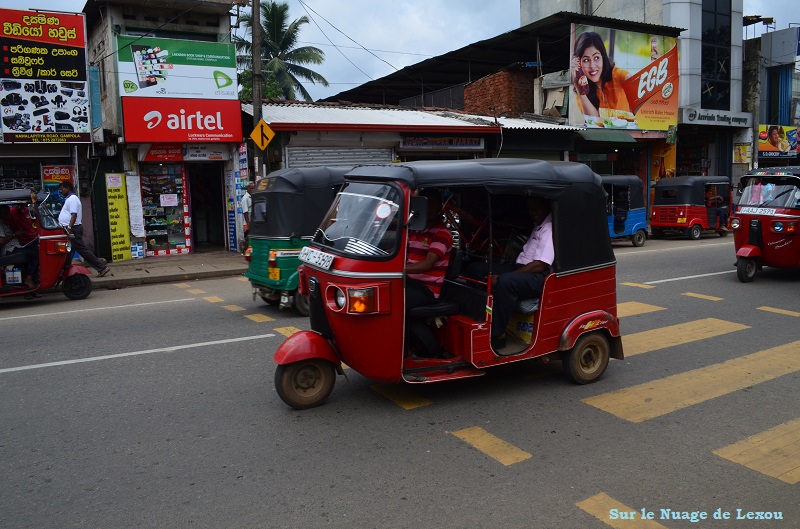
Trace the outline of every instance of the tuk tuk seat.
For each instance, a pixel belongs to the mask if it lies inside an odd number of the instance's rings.
[[[529,315],[535,313],[539,308],[540,298],[531,298],[518,301],[516,311],[525,315]]]
[[[0,257],[0,266],[6,266],[10,265],[19,266],[24,265],[27,261],[27,255],[23,252],[15,252],[2,257]]]
[[[461,264],[461,252],[456,249],[452,249],[445,277],[445,282],[439,296],[434,303],[427,305],[412,308],[408,312],[409,317],[415,319],[428,319],[456,314],[460,311],[461,305],[456,301],[447,299],[448,280],[452,280],[457,278],[460,272]]]

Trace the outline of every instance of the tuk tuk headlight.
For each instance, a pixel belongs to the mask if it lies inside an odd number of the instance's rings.
[[[730,222],[733,229],[738,229],[740,226],[740,219],[738,218],[732,218]]]
[[[776,220],[773,224],[773,228],[775,232],[779,233],[783,231],[784,230],[784,226],[783,222],[777,221]]]
[[[344,292],[340,289],[336,287],[334,294],[334,302],[337,309],[341,310],[345,305],[347,300]]]

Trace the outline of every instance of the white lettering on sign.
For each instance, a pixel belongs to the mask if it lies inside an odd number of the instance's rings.
[[[198,111],[187,115],[186,110],[181,109],[179,114],[167,114],[165,123],[168,128],[172,130],[224,130],[224,126],[222,122],[221,111],[211,115],[205,115]],[[147,123],[147,128],[152,129],[160,125],[163,118],[161,112],[154,110],[145,114],[143,118]]]
[[[664,56],[664,59],[654,66],[647,72],[643,72],[639,80],[637,95],[641,99],[644,95],[654,91],[658,87],[662,85],[666,81],[668,72],[669,58]]]

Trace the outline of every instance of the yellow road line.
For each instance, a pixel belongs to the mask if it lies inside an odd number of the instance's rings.
[[[289,337],[298,332],[301,330],[295,327],[281,327],[283,328],[279,328],[273,329],[277,332],[287,337]]]
[[[800,317],[800,312],[798,312],[787,310],[770,307],[763,306],[756,309],[759,310],[785,315],[797,317]]]
[[[214,303],[222,302],[224,301],[223,299],[216,296],[210,296],[208,297],[204,297],[203,299],[209,302]]]
[[[650,289],[655,288],[655,286],[630,282],[622,282],[621,285],[629,286],[634,287],[646,289]]]
[[[242,311],[246,310],[245,308],[237,305],[227,305],[222,307],[228,310],[236,312],[238,311]]]
[[[405,409],[409,410],[433,404],[431,401],[422,397],[410,390],[408,386],[401,384],[379,384],[371,386],[371,389]]]
[[[265,322],[274,321],[274,318],[267,316],[263,314],[256,313],[254,314],[245,315],[244,317],[249,319],[255,322],[260,323]]]
[[[641,520],[641,511],[637,511],[615,500],[605,493],[601,492],[583,501],[576,503],[576,506],[603,522],[612,527],[622,529],[667,529],[663,525],[651,520]]]
[[[249,282],[249,278],[242,276],[237,278],[238,281],[247,282]]]
[[[623,303],[619,303],[617,307],[617,317],[623,317],[644,314],[664,310],[666,310],[666,308],[638,302],[625,302]]]
[[[707,318],[694,321],[623,336],[622,338],[625,357],[631,356],[706,339],[749,328],[748,326],[713,318]]]
[[[186,291],[192,294],[202,294],[206,293],[204,290],[200,289],[192,289]]]
[[[781,425],[726,447],[713,451],[714,454],[764,474],[793,485],[800,482],[800,418]]]
[[[506,466],[521,462],[532,457],[530,454],[498,438],[479,427],[472,427],[452,432],[457,437]]]
[[[681,294],[685,296],[714,301],[721,301],[725,299],[723,298],[701,294],[689,292],[686,292],[686,293]]]
[[[638,423],[763,382],[794,372],[800,371],[800,340],[786,345],[776,347],[695,370],[659,379],[621,390],[584,399],[583,402],[608,412],[630,422]]]
[[[186,283],[177,283],[179,284],[174,284],[175,287],[180,288],[188,288],[190,285]]]

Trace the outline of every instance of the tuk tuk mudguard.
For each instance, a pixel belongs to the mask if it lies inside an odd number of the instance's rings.
[[[304,330],[294,334],[285,340],[278,348],[273,358],[278,365],[285,365],[300,361],[312,359],[320,359],[330,361],[334,366],[339,374],[342,374],[341,361],[336,351],[329,341],[316,332]]]
[[[567,351],[571,349],[582,335],[588,332],[600,331],[606,333],[610,346],[610,357],[617,359],[624,359],[624,355],[619,330],[619,322],[617,318],[605,311],[593,311],[581,315],[572,320],[566,327],[562,333],[559,344],[559,351]]]
[[[737,250],[736,255],[737,258],[741,257],[746,258],[760,258],[762,255],[761,249],[757,246],[751,245],[745,245]]]
[[[78,274],[87,275],[91,275],[91,271],[87,268],[83,266],[79,265],[71,265],[64,271],[64,278],[69,277]]]

